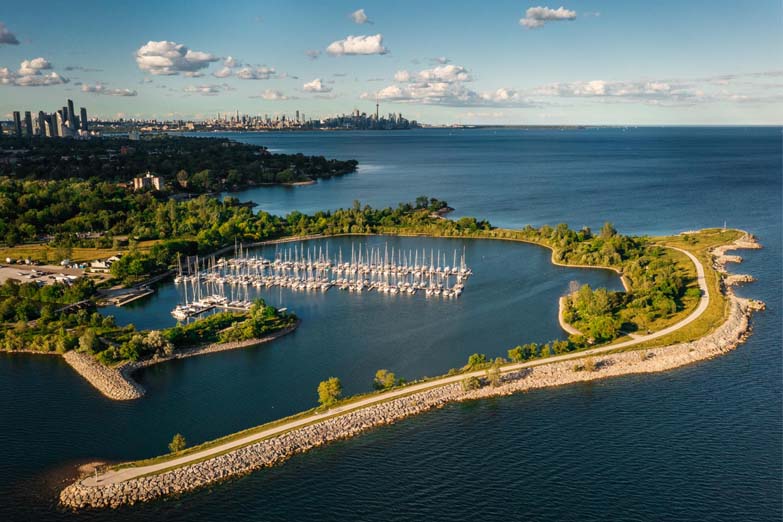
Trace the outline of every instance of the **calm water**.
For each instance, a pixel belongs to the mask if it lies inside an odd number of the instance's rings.
[[[660,375],[630,377],[449,407],[292,459],[289,463],[188,496],[108,513],[79,514],[81,520],[284,520],[311,518],[327,520],[450,520],[481,517],[493,520],[781,520],[781,437],[781,130],[772,128],[679,128],[569,131],[421,131],[405,133],[264,134],[235,137],[279,150],[359,159],[360,173],[306,187],[261,189],[240,194],[273,213],[347,206],[355,199],[375,205],[411,201],[421,193],[445,199],[462,214],[477,215],[503,226],[565,222],[596,227],[610,219],[625,233],[653,234],[727,223],[757,233],[766,249],[747,253],[740,269],[760,279],[739,292],[767,301],[768,311],[755,316],[753,336],[741,348],[722,358]],[[0,356],[0,520],[71,519],[56,510],[52,499],[60,478],[73,463],[95,458],[123,460],[159,453],[176,430],[195,443],[313,405],[315,384],[326,375],[340,375],[350,393],[367,389],[374,369],[386,366],[409,378],[442,372],[476,351],[498,354],[514,343],[558,337],[554,300],[571,279],[616,286],[616,278],[604,271],[580,271],[551,267],[546,250],[524,245],[467,241],[468,260],[476,273],[457,302],[335,292],[310,297],[273,290],[264,297],[295,310],[305,321],[296,333],[268,346],[162,365],[139,375],[149,396],[129,404],[106,401],[55,357]],[[117,314],[119,319],[150,327],[168,324],[170,303],[177,298],[173,286],[164,286],[152,300]],[[421,239],[372,239],[410,249],[422,243]],[[463,248],[460,241],[440,240],[435,248]]]

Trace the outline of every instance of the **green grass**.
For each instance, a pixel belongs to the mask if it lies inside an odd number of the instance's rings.
[[[0,247],[0,259],[4,260],[9,257],[13,259],[30,259],[44,263],[55,264],[57,256],[57,249],[45,244],[29,244],[25,245],[19,245],[12,247]],[[107,258],[120,253],[127,253],[128,247],[118,249],[110,248],[97,248],[73,247],[70,260],[77,263],[94,261]],[[141,241],[137,244],[137,249],[142,252],[148,252],[157,241],[155,240]]]

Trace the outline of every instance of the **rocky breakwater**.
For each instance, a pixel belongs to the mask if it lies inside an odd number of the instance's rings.
[[[74,351],[66,352],[63,357],[68,364],[72,367],[94,387],[105,396],[114,400],[134,400],[142,397],[146,391],[133,377],[133,373],[140,369],[172,360],[185,358],[254,346],[266,343],[292,332],[299,326],[299,320],[295,324],[287,328],[279,330],[261,338],[223,343],[214,343],[202,346],[179,350],[168,356],[157,356],[140,361],[123,363],[114,367],[105,366],[86,354]]]
[[[279,464],[294,455],[336,440],[348,438],[374,427],[383,425],[439,407],[466,394],[459,384],[450,384],[371,406],[318,422],[317,417],[314,423],[198,463],[157,474],[121,482],[96,486],[85,486],[81,480],[69,486],[60,493],[60,503],[73,509],[116,507],[187,492],[236,476],[246,474],[258,469]]]
[[[132,400],[142,397],[145,392],[143,388],[131,379],[126,378],[121,369],[106,367],[87,354],[75,351],[69,351],[62,355],[65,361],[92,385],[107,397],[116,400]]]
[[[72,509],[95,508],[112,508],[184,493],[265,467],[276,465],[295,455],[330,442],[351,437],[369,429],[394,422],[452,402],[507,395],[533,389],[558,386],[624,375],[661,372],[721,355],[735,348],[748,335],[752,301],[729,294],[728,319],[712,333],[696,341],[655,348],[590,357],[590,365],[583,358],[522,368],[502,374],[498,386],[491,386],[486,380],[480,389],[465,391],[460,383],[452,383],[353,411],[319,422],[315,416],[313,423],[194,464],[122,482],[89,487],[80,480],[60,492],[60,503]]]

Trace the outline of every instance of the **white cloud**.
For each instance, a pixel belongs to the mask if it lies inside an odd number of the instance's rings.
[[[320,93],[326,93],[331,92],[331,88],[324,84],[320,78],[317,78],[303,85],[303,90],[307,92]]]
[[[248,67],[244,67],[236,72],[236,77],[243,80],[268,80],[277,76],[277,74],[274,68],[266,67],[265,66],[256,68]]]
[[[529,29],[541,28],[546,22],[559,21],[571,21],[575,19],[577,15],[576,11],[566,9],[562,6],[556,9],[552,9],[548,7],[537,6],[526,10],[525,17],[519,20],[519,24]]]
[[[6,67],[0,68],[0,85],[31,86],[48,86],[69,83],[68,79],[53,71],[49,72],[44,72],[52,69],[51,63],[41,57],[29,60],[25,60],[21,62],[19,70],[15,72]]]
[[[225,78],[231,76],[233,71],[231,67],[225,66],[220,69],[216,71],[213,72],[212,75],[217,78]]]
[[[39,71],[51,69],[51,65],[45,58],[40,57],[30,60],[26,60],[22,61],[18,73],[24,76],[37,74]]]
[[[290,99],[285,94],[278,90],[271,89],[267,89],[262,93],[260,97],[265,100],[272,101],[281,101]]]
[[[423,70],[418,73],[418,77],[423,81],[447,82],[448,83],[470,81],[473,79],[467,69],[461,66],[450,64],[435,67],[431,69]]]
[[[15,35],[9,31],[3,22],[0,22],[0,45],[18,45],[19,41]]]
[[[312,60],[314,60],[318,59],[321,53],[321,51],[319,50],[313,49],[309,49],[305,51],[305,55]]]
[[[444,56],[439,56],[441,57],[436,57],[431,60],[434,62],[443,65],[450,63],[451,61],[450,59]]]
[[[150,41],[136,51],[136,63],[141,70],[154,75],[176,75],[180,73],[195,73],[208,67],[210,63],[218,61],[220,57],[204,52],[191,50],[183,45],[168,41]]]
[[[350,17],[354,23],[359,24],[365,24],[367,23],[372,24],[373,22],[369,20],[363,8],[355,11],[351,13]]]
[[[394,76],[394,80],[402,83],[410,81],[411,76],[409,71],[405,70],[401,70],[396,72]]]
[[[204,96],[212,96],[228,90],[233,90],[229,85],[225,84],[204,84],[202,85],[193,85],[187,86],[182,90],[186,93],[191,94],[198,94]]]
[[[380,33],[375,35],[371,35],[349,36],[344,39],[333,42],[327,47],[326,52],[332,56],[347,55],[365,55],[384,54],[388,53],[388,49],[383,46],[383,37]]]
[[[89,93],[125,97],[130,97],[137,96],[137,91],[125,88],[108,88],[104,85],[100,83],[96,83],[95,85],[83,84],[81,87],[81,91],[85,93]]]
[[[223,63],[224,67],[233,68],[238,67],[241,65],[236,59],[231,56],[229,56],[224,59]]]
[[[484,106],[494,107],[526,107],[537,106],[538,104],[526,98],[520,93],[512,89],[502,88],[492,92],[478,92],[470,89],[458,82],[453,83],[445,82],[425,82],[421,83],[412,83],[405,86],[391,85],[375,93],[364,93],[361,97],[365,99],[376,99],[396,102],[461,107]]]

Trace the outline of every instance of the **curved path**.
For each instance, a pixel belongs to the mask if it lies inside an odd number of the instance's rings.
[[[296,428],[337,416],[378,403],[432,388],[460,382],[467,377],[482,377],[486,374],[484,369],[411,385],[368,397],[321,413],[295,420],[231,441],[160,463],[143,466],[108,471],[102,475],[86,477],[81,483],[86,486],[98,486],[121,482],[170,469],[180,467],[234,450],[272,436],[281,434]],[[521,369],[604,353],[627,347],[665,336],[693,322],[706,310],[710,299],[704,268],[698,259],[689,252],[675,247],[668,247],[683,253],[689,257],[696,267],[698,284],[703,294],[696,309],[686,319],[652,334],[637,336],[633,339],[620,343],[562,355],[548,357],[544,359],[507,365],[501,368],[502,373],[517,371]]]

